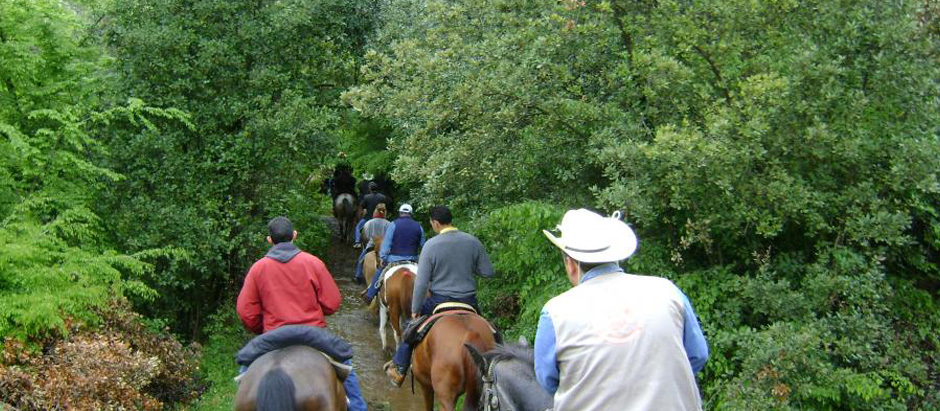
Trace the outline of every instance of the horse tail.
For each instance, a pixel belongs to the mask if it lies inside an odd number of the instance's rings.
[[[295,386],[290,376],[280,368],[276,368],[267,372],[261,380],[258,387],[256,398],[256,409],[259,411],[275,411],[284,410],[291,411],[296,410],[295,403]]]

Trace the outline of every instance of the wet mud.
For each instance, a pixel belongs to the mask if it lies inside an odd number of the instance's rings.
[[[420,387],[416,384],[412,395],[412,382],[409,374],[401,388],[397,388],[390,385],[383,371],[383,365],[391,359],[394,342],[389,326],[387,340],[390,347],[388,352],[383,353],[378,332],[378,315],[372,313],[358,295],[366,286],[356,284],[353,280],[355,260],[359,251],[346,244],[342,244],[334,240],[330,253],[326,262],[343,296],[343,301],[339,311],[327,318],[329,329],[349,341],[354,347],[353,365],[359,378],[362,391],[372,410],[415,411],[423,410],[423,401]]]

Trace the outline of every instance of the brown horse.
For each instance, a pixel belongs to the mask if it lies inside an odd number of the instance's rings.
[[[347,409],[345,389],[337,377],[335,369],[321,352],[307,346],[292,346],[270,352],[256,359],[241,378],[235,401],[235,411],[295,410],[312,411],[343,411]]]
[[[432,411],[435,398],[443,411],[455,411],[456,401],[461,394],[465,394],[463,411],[477,411],[481,394],[480,379],[476,366],[463,344],[470,344],[481,352],[486,352],[495,346],[495,338],[488,323],[481,317],[469,313],[448,315],[441,318],[435,323],[428,334],[415,349],[413,364],[413,374],[422,387],[426,410]]]
[[[387,350],[386,333],[386,324],[391,321],[396,350],[401,342],[402,330],[404,322],[411,317],[411,308],[415,276],[418,267],[413,264],[406,264],[399,267],[392,267],[393,272],[385,281],[379,294],[380,308],[379,317],[380,321],[379,330],[383,351]]]

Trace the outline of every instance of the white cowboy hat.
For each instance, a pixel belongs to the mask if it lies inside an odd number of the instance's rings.
[[[398,211],[401,213],[412,213],[413,210],[411,205],[407,204],[402,204],[399,209]]]
[[[621,261],[633,255],[636,250],[638,241],[634,233],[627,224],[620,220],[620,212],[616,212],[610,217],[605,217],[585,209],[567,211],[557,228],[561,231],[561,236],[557,237],[548,231],[542,230],[546,237],[556,246],[572,258],[578,261],[588,263],[600,263]]]

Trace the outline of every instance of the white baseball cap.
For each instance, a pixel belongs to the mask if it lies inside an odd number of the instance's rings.
[[[557,229],[561,231],[561,235],[557,237],[548,231],[543,229],[544,235],[556,246],[572,258],[580,262],[591,263],[617,262],[632,256],[636,250],[638,240],[634,233],[627,224],[620,220],[620,212],[616,212],[610,217],[605,217],[585,209],[567,211]]]
[[[399,211],[401,213],[412,213],[413,210],[411,205],[407,204],[402,204],[399,208],[398,212]]]

